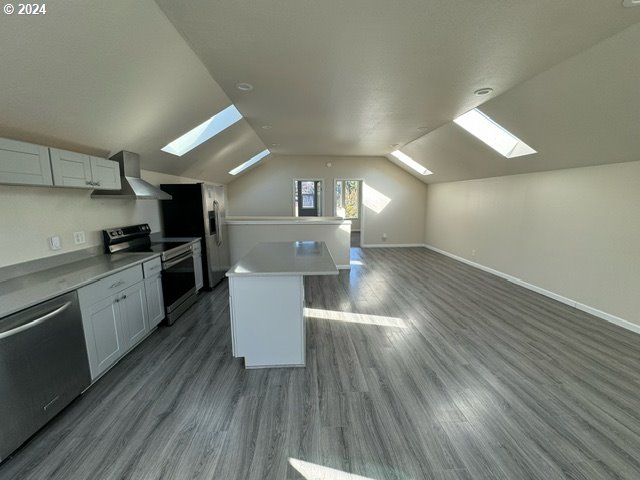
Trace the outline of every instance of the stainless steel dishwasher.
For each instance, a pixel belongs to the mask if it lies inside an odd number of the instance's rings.
[[[76,291],[58,297],[4,318],[0,320],[0,462],[4,459],[80,394],[91,383],[81,316]]]

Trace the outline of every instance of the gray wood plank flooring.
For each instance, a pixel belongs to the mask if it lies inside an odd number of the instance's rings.
[[[468,480],[473,479],[640,479],[640,337],[601,320],[425,249],[352,249],[353,268],[335,277],[306,278],[307,330],[307,368],[301,369],[244,370],[242,360],[231,358],[227,284],[207,294],[172,327],[159,329],[0,467],[0,479],[314,479],[398,479]]]

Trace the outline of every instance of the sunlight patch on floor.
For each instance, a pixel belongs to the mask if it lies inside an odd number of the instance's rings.
[[[397,317],[382,316],[376,315],[336,311],[310,308],[304,308],[304,315],[308,317],[351,323],[372,325],[388,327],[403,328],[407,328],[406,322]]]
[[[374,480],[374,479],[346,472],[293,458],[289,458],[290,465],[302,475],[307,480]]]

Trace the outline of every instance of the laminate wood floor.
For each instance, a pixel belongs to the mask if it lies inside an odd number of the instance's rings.
[[[203,295],[197,304],[171,328],[161,328],[0,467],[1,479],[319,479],[333,480],[392,479],[573,479],[640,479],[640,337],[591,316],[425,249],[352,249],[353,269],[337,276],[306,279],[307,325],[307,368],[299,369],[244,370],[241,360],[231,358],[227,284]]]

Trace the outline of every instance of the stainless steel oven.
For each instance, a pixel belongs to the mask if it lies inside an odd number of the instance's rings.
[[[148,224],[141,224],[102,230],[106,253],[129,252],[153,252],[161,254],[162,270],[161,280],[166,314],[166,323],[171,326],[178,317],[196,301],[196,274],[194,266],[194,258],[193,245],[190,241],[165,239],[164,241],[152,241],[150,237],[151,230]]]
[[[188,245],[183,250],[175,253],[162,261],[162,286],[165,303],[167,323],[171,325],[186,309],[194,303],[196,296],[195,272],[192,245]]]

